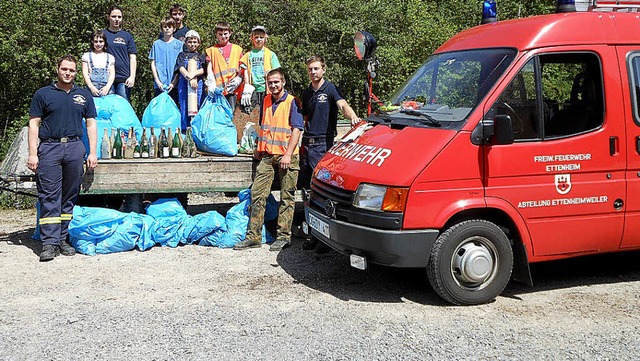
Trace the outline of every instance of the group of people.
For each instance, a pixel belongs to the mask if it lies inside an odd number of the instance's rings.
[[[337,120],[339,111],[355,125],[361,120],[344,99],[338,88],[324,78],[326,64],[322,57],[315,55],[305,61],[311,85],[302,92],[301,102],[285,89],[286,78],[276,54],[264,46],[268,36],[264,26],[254,26],[251,33],[252,49],[243,55],[241,46],[228,42],[233,31],[226,22],[217,22],[215,30],[217,43],[202,54],[197,52],[201,42],[199,34],[184,24],[185,9],[176,4],[169,9],[169,16],[160,23],[160,38],[155,41],[149,54],[156,93],[168,92],[177,103],[183,115],[183,130],[188,126],[186,92],[197,89],[199,99],[203,100],[206,89],[220,87],[233,110],[239,97],[244,111],[249,112],[257,106],[260,110],[260,129],[254,158],[259,161],[252,187],[250,219],[245,240],[233,247],[238,250],[261,246],[261,233],[267,197],[276,176],[280,180],[281,194],[276,241],[270,245],[270,250],[278,251],[290,244],[292,223],[295,205],[294,194],[297,188],[309,188],[313,170],[320,159],[333,144],[337,133]],[[52,261],[58,254],[73,255],[75,251],[68,241],[68,226],[83,177],[83,167],[86,151],[81,140],[83,132],[82,118],[85,118],[90,151],[86,159],[87,168],[91,170],[97,166],[96,150],[97,146],[96,113],[93,97],[115,93],[128,100],[136,79],[137,51],[133,36],[122,29],[123,11],[115,5],[108,13],[108,27],[91,35],[90,51],[82,55],[82,69],[87,89],[76,86],[77,61],[71,54],[60,58],[57,64],[57,82],[38,90],[33,97],[30,109],[28,166],[36,175],[40,207],[39,227],[43,246],[39,261]],[[303,248],[313,249],[318,241],[308,241]]]

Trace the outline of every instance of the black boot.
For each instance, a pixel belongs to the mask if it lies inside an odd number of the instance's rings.
[[[44,262],[53,260],[58,254],[59,256],[59,247],[56,245],[43,245],[42,250],[40,254],[40,262]]]

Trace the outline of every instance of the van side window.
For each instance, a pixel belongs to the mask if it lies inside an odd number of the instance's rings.
[[[604,103],[601,66],[597,55],[590,53],[561,53],[540,55],[541,83],[544,102],[544,138],[564,137],[589,131],[599,128],[604,122]]]
[[[640,53],[634,53],[629,56],[628,60],[628,64],[630,76],[630,82],[631,101],[633,105],[634,120],[637,125],[640,125]]]
[[[498,115],[506,115],[511,117],[514,141],[530,141],[551,139],[576,135],[599,128],[604,122],[604,102],[601,65],[598,56],[591,52],[543,54],[529,60],[513,79],[487,113],[485,118],[490,119]],[[640,86],[640,54],[633,62],[635,79]],[[638,100],[640,104],[640,87],[636,87]],[[638,105],[638,114],[640,114],[640,105]]]
[[[534,140],[540,138],[539,128],[538,103],[536,88],[534,59],[531,59],[512,80],[492,108],[492,112],[496,115],[507,115],[511,118],[514,137],[514,140]]]

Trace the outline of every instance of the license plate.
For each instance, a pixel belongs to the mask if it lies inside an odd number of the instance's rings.
[[[330,238],[330,235],[329,224],[319,219],[313,215],[314,214],[309,213],[309,226],[313,229],[321,233],[321,234],[327,238]]]

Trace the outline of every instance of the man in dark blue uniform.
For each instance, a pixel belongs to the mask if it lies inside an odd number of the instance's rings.
[[[29,149],[28,167],[36,173],[37,184],[40,206],[40,217],[39,221],[41,238],[43,245],[39,261],[49,261],[59,254],[71,256],[75,254],[75,250],[67,241],[67,230],[83,176],[83,166],[86,150],[81,139],[83,134],[83,119],[85,117],[90,149],[86,162],[88,169],[93,170],[97,165],[96,146],[97,142],[96,113],[92,95],[86,90],[75,86],[74,82],[77,71],[77,61],[72,55],[66,55],[59,59],[57,66],[57,82],[37,90],[31,102],[28,139]]]
[[[338,88],[330,82],[323,78],[326,71],[326,64],[322,57],[315,55],[306,60],[307,70],[311,83],[302,93],[302,107],[305,120],[305,125],[300,154],[300,173],[298,188],[309,188],[313,171],[319,161],[333,145],[337,132],[338,109],[351,122],[352,128],[361,120],[343,98]],[[324,244],[320,243],[315,239],[311,239],[303,244],[303,249],[315,249],[320,253],[328,250]]]

